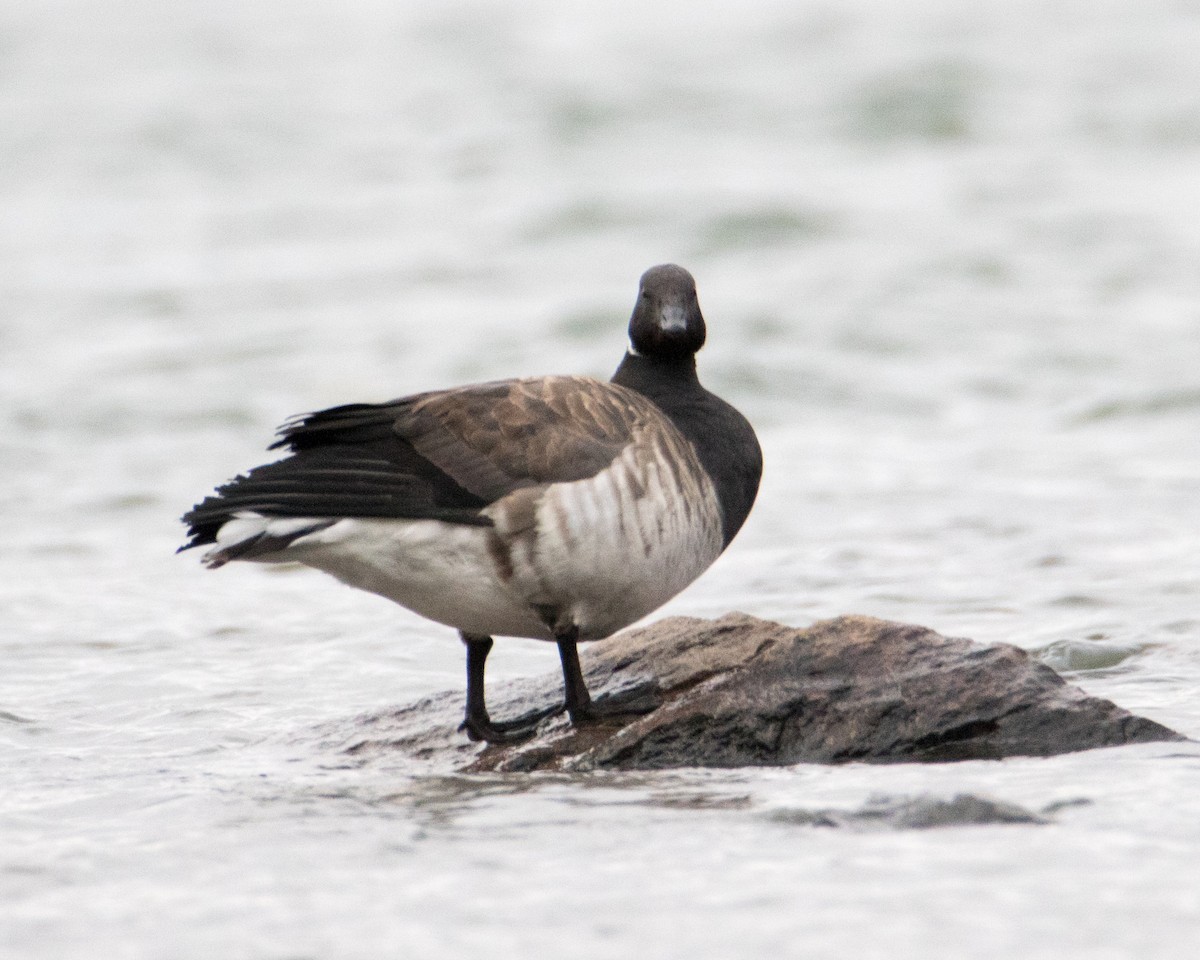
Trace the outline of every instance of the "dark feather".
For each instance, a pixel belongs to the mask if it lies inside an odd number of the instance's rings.
[[[188,547],[214,542],[219,527],[239,512],[251,511],[270,516],[434,519],[471,525],[491,525],[480,509],[519,488],[590,478],[610,463],[629,440],[636,425],[655,413],[646,401],[630,391],[585,378],[555,377],[497,382],[413,396],[382,404],[350,404],[295,418],[284,425],[271,449],[286,448],[292,454],[277,462],[261,466],[223,486],[183,517],[191,536]]]

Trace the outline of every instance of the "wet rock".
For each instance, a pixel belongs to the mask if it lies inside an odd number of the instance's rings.
[[[714,620],[670,618],[590,646],[584,653],[585,674],[595,697],[654,687],[663,701],[652,713],[601,726],[575,728],[563,717],[544,722],[535,737],[520,744],[479,747],[455,731],[461,717],[462,693],[446,694],[383,717],[371,718],[350,753],[396,750],[437,765],[472,771],[643,769],[790,765],[795,763],[928,762],[1052,755],[1100,747],[1186,738],[1153,721],[1133,715],[1106,700],[1089,696],[1019,648],[945,637],[925,628],[858,616],[839,617],[800,630],[737,613]],[[561,698],[560,680],[556,673],[534,681],[490,685],[492,715],[502,718]]]

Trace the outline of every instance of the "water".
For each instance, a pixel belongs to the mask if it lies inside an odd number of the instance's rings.
[[[634,3],[258,4],[64,1],[0,6],[0,663],[0,954],[6,957],[251,958],[747,956],[1191,958],[1200,932],[1200,751],[1186,743],[998,763],[508,778],[428,777],[397,756],[361,763],[338,752],[363,715],[462,684],[462,651],[449,632],[305,571],[200,570],[193,555],[175,556],[179,514],[214,484],[259,461],[274,426],[293,412],[484,378],[551,372],[609,374],[618,360],[637,275],[653,262],[680,261],[696,273],[711,332],[701,374],[757,423],[768,463],[758,507],[729,554],[662,613],[716,615],[735,608],[798,625],[850,611],[1033,648],[1087,689],[1193,736],[1200,734],[1200,179],[1200,8],[1187,2],[1023,3]],[[872,806],[962,794],[1019,805],[1048,823],[912,830],[871,820]],[[506,640],[492,659],[497,680],[557,669],[546,645]]]

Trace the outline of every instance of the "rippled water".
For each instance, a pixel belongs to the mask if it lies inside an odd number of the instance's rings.
[[[674,260],[696,273],[711,332],[701,374],[757,423],[768,463],[759,505],[729,555],[663,612],[715,615],[735,608],[799,625],[842,612],[866,613],[1034,649],[1085,687],[1192,736],[1200,728],[1200,99],[1200,8],[1189,2],[658,3],[239,4],[64,1],[0,6],[0,763],[0,954],[6,957],[685,957],[1193,957],[1200,933],[1200,752],[1191,744],[1100,751],[1044,761],[563,777],[426,777],[399,756],[359,764],[333,747],[365,714],[462,684],[462,651],[450,632],[305,571],[203,570],[178,545],[177,515],[217,482],[259,461],[274,426],[292,412],[482,378],[550,372],[611,373],[640,271]],[[1017,807],[1033,821],[921,829],[925,810],[975,810],[960,794]],[[556,670],[552,649],[509,640],[493,656],[496,678]]]

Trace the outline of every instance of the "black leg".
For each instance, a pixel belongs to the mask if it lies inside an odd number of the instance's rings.
[[[576,641],[577,629],[573,629],[570,634],[558,638],[557,642],[563,671],[566,709],[573,723],[580,723],[592,718],[593,705],[580,666]]]
[[[464,730],[471,740],[492,743],[511,743],[526,739],[533,735],[538,722],[563,711],[560,705],[528,713],[512,720],[497,722],[491,720],[486,707],[484,681],[486,661],[493,645],[492,637],[460,633],[467,650],[467,693],[465,719],[459,730]]]
[[[460,633],[467,650],[467,683],[465,727],[470,733],[474,722],[480,725],[491,725],[485,703],[484,681],[486,661],[493,645],[493,639],[488,636],[478,636]]]
[[[577,650],[578,628],[574,628],[557,639],[563,671],[566,709],[573,723],[578,724],[602,721],[609,718],[650,713],[662,704],[662,699],[657,690],[657,685],[641,686],[616,694],[602,697],[599,703],[592,700],[582,673]]]

